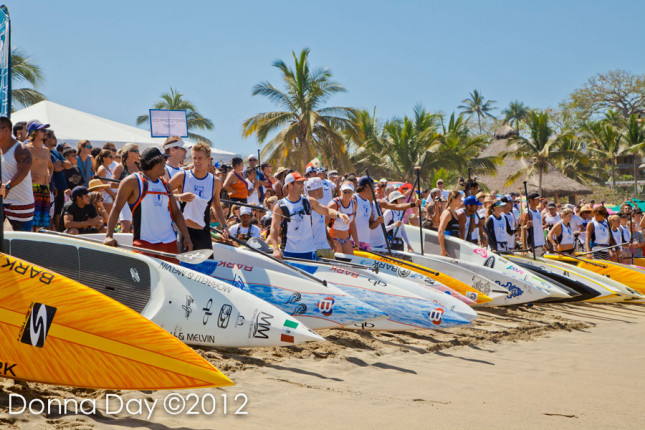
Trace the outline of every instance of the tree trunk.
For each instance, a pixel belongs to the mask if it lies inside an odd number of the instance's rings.
[[[479,116],[478,114],[478,122],[480,134],[481,136],[482,133],[481,118],[480,114]]]
[[[615,161],[612,161],[611,171],[613,188],[614,192],[616,192],[616,187],[615,170]]]
[[[540,166],[539,171],[539,188],[538,192],[542,198],[542,184],[543,174],[543,170]]]

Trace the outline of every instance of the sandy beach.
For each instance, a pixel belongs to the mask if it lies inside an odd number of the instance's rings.
[[[505,309],[480,310],[480,318],[469,328],[401,333],[332,331],[320,332],[329,342],[301,346],[242,350],[199,351],[238,384],[232,388],[181,392],[189,406],[197,401],[186,397],[194,392],[194,399],[206,400],[206,410],[210,409],[210,399],[216,399],[216,410],[211,416],[196,408],[198,415],[170,414],[160,406],[171,392],[111,392],[48,386],[40,384],[15,384],[5,379],[0,396],[0,423],[6,428],[113,428],[206,429],[225,424],[247,429],[300,428],[316,423],[335,428],[367,429],[406,426],[417,428],[567,428],[604,429],[609,428],[634,429],[643,427],[642,403],[645,399],[645,392],[637,381],[645,350],[642,333],[645,329],[645,305],[555,304]],[[95,399],[98,406],[95,414],[9,414],[9,396],[20,393],[26,400],[60,398]],[[148,419],[146,410],[139,414],[106,412],[105,401],[107,394],[156,406]],[[223,397],[227,398],[227,413],[223,411]],[[248,415],[234,415],[238,409]]]

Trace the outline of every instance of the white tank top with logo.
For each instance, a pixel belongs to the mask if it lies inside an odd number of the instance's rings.
[[[147,178],[147,191],[137,208],[133,211],[134,231],[134,240],[139,239],[151,243],[170,243],[176,241],[176,236],[170,211],[168,191],[160,178],[155,183]],[[143,182],[140,175],[136,173],[139,189],[140,196],[143,191]]]
[[[290,215],[290,221],[286,222],[283,228],[287,228],[286,242],[284,251],[294,253],[305,253],[317,251],[313,242],[312,221],[312,216],[305,213],[303,202],[304,196],[300,196],[299,201],[292,202],[285,197],[281,200],[288,210]]]
[[[568,226],[563,223],[561,223],[561,238],[560,245],[573,245],[574,241],[574,235],[570,225]]]
[[[358,195],[355,195],[356,207],[355,223],[359,242],[370,243],[370,237],[371,231],[369,224],[372,214],[372,204],[368,199],[364,199]]]
[[[534,240],[533,246],[537,247],[540,246],[544,246],[545,244],[544,232],[543,231],[540,211],[536,210],[534,211],[529,209],[529,213],[530,211],[533,227],[533,242]]]
[[[497,251],[503,251],[507,249],[507,243],[508,243],[506,218],[503,213],[498,220],[494,215],[489,215],[489,219],[492,219],[494,232],[497,243]]]
[[[312,229],[314,246],[316,250],[331,249],[327,238],[325,220],[325,216],[313,211],[311,215],[312,221]]]
[[[351,223],[354,218],[354,214],[356,205],[353,197],[346,208],[340,199],[341,198],[336,198],[335,201],[338,207],[338,212],[348,215],[349,219],[349,224],[340,219],[333,220],[333,229],[337,231],[348,231]]]
[[[594,228],[594,238],[593,243],[597,244],[592,248],[598,248],[608,246],[610,243],[610,231],[606,219],[602,223],[597,221],[598,220],[594,219],[592,221]]]
[[[372,248],[378,248],[386,246],[386,240],[383,234],[383,229],[380,225],[370,231],[370,238],[369,243]],[[376,202],[372,202],[372,208],[375,215],[379,213],[376,208]]]
[[[513,213],[502,213],[502,214],[506,219],[511,229],[511,230],[515,230],[516,227],[515,222],[516,221],[514,216]],[[508,234],[507,232],[507,250],[511,250],[515,248],[515,235],[513,234]]]

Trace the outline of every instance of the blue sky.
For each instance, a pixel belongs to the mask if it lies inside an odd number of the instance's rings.
[[[254,85],[266,79],[279,86],[279,73],[270,65],[278,58],[291,64],[291,53],[309,47],[312,67],[328,67],[349,92],[333,97],[329,104],[374,109],[381,120],[410,113],[417,102],[432,111],[452,112],[474,88],[497,102],[498,112],[516,98],[531,107],[553,107],[594,74],[620,68],[636,74],[644,74],[645,60],[641,46],[645,41],[645,1],[442,1],[245,1],[241,2],[140,0],[74,1],[6,0],[13,21],[12,45],[26,51],[44,70],[47,80],[39,89],[52,101],[134,126],[137,115],[145,114],[161,93],[175,87],[216,125],[214,131],[205,133],[217,148],[245,154],[258,150],[257,140],[241,138],[241,121],[257,113],[275,109],[268,100],[250,95]]]

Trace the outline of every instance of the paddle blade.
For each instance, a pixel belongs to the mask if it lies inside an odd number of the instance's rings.
[[[213,249],[200,249],[198,250],[191,251],[181,254],[177,254],[176,258],[180,261],[190,264],[199,264],[210,258],[213,254]]]

